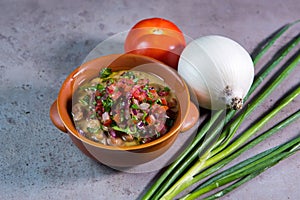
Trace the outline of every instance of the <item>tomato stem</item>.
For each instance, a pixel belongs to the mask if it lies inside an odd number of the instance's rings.
[[[164,31],[162,29],[156,28],[154,29],[153,30],[153,34],[158,35],[162,35]]]

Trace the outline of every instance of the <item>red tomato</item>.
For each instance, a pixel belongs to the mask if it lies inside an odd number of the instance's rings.
[[[136,99],[141,102],[146,99],[147,96],[146,93],[142,92],[137,89],[137,91],[136,89],[133,93],[133,97]]]
[[[161,101],[162,105],[167,105],[167,101],[166,98],[161,98]]]
[[[125,52],[128,53],[140,54],[154,58],[176,69],[177,69],[179,57],[181,53],[186,45],[185,39],[183,34],[179,28],[173,23],[167,20],[160,18],[149,18],[141,21],[134,25],[129,32],[125,41]]]

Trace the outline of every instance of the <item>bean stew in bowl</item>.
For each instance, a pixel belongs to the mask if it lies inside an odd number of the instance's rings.
[[[113,72],[111,68],[104,68],[99,72],[99,76],[92,79],[81,85],[75,92],[73,98],[72,113],[74,122],[79,133],[91,140],[105,145],[118,146],[130,146],[144,144],[156,139],[167,133],[173,125],[178,113],[178,101],[172,89],[160,78],[152,74],[140,71],[128,70],[124,70]]]
[[[94,59],[83,64],[70,73],[61,86],[58,96],[50,108],[50,117],[54,125],[62,131],[68,133],[73,143],[86,155],[98,161],[111,167],[128,167],[146,163],[160,156],[170,148],[181,131],[185,131],[193,127],[198,120],[199,116],[198,108],[191,102],[188,87],[178,73],[170,67],[150,57],[130,54],[112,54]]]

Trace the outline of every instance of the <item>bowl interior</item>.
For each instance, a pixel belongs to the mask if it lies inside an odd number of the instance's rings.
[[[131,54],[119,54],[115,55],[110,55],[97,58],[86,63],[76,69],[67,77],[62,86],[58,96],[58,112],[65,126],[69,132],[80,140],[91,145],[106,149],[119,150],[138,150],[156,145],[164,141],[178,133],[185,118],[186,118],[190,100],[189,92],[185,83],[175,70],[156,60],[148,57]],[[99,74],[100,70],[106,67],[112,68],[113,71],[128,70],[132,69],[142,71],[156,75],[162,79],[174,90],[179,102],[179,107],[180,107],[178,116],[174,124],[167,134],[157,139],[145,144],[135,146],[123,147],[117,147],[105,145],[91,141],[78,133],[73,122],[71,112],[73,92],[85,81],[95,77]]]

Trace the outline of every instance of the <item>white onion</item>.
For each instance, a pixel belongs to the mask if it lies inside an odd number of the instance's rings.
[[[243,47],[233,40],[226,37],[215,35],[211,35],[198,38],[187,45],[180,56],[178,67],[178,72],[185,80],[194,91],[198,99],[200,106],[209,109],[218,109],[231,108],[236,110],[242,108],[243,103],[243,99],[248,92],[253,82],[254,74],[254,69],[253,62],[248,52]]]

